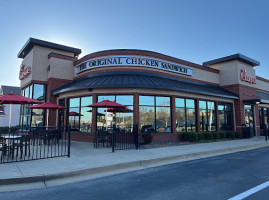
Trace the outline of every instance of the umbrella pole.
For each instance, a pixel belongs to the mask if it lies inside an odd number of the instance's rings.
[[[10,112],[9,125],[9,130],[11,127],[11,120],[12,108],[12,104],[10,104]]]
[[[49,110],[48,108],[47,117],[47,126],[48,128],[48,124],[49,114]]]

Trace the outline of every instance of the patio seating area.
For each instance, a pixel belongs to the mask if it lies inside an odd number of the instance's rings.
[[[20,131],[12,133],[6,133],[0,135],[0,163],[13,162],[32,160],[64,156],[70,155],[70,144],[68,135],[69,131],[68,131],[54,127],[48,128],[43,128],[43,130],[34,130],[22,132]]]

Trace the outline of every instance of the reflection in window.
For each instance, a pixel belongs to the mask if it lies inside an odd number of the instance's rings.
[[[245,115],[245,121],[246,127],[253,127],[254,125],[254,116],[253,107],[250,105],[244,105]]]
[[[268,108],[264,108],[264,118],[265,124],[269,124],[269,109]]]
[[[39,100],[44,100],[45,98],[45,85],[41,84],[34,84],[34,91],[33,98]]]
[[[44,126],[44,119],[45,111],[40,111],[28,109],[27,107],[32,105],[21,105],[20,122],[20,128],[23,130],[27,130],[31,127],[35,127]],[[22,89],[21,94],[23,96],[39,100],[45,102],[46,94],[46,90],[45,92],[46,85],[40,84],[32,84]]]
[[[42,109],[32,109],[32,118],[31,127],[42,127],[43,125],[43,120],[44,110]],[[30,110],[29,108],[28,110]]]
[[[60,109],[59,111],[58,109],[58,114],[59,112],[58,117],[59,115],[58,119],[58,123],[60,127],[63,127],[64,125],[64,121],[65,109]],[[59,101],[59,105],[65,107],[65,99],[60,99]]]
[[[196,131],[196,122],[195,105],[195,101],[192,99],[176,98],[176,131],[179,132],[192,132]]]
[[[107,96],[98,96],[98,102],[100,102],[104,100],[109,100],[127,106],[126,108],[130,109],[130,111],[123,111],[107,112],[107,108],[98,108],[97,111],[97,129],[100,130],[104,131],[105,130],[109,132],[112,132],[113,124],[117,125],[116,126],[117,131],[124,132],[132,132],[133,130],[133,95],[109,95]]]
[[[215,103],[210,101],[199,101],[200,123],[201,132],[202,131],[216,131],[215,114],[216,116],[215,107]]]
[[[91,104],[92,104],[92,99],[91,95],[86,97],[70,98],[69,101],[69,125],[71,126],[71,130],[76,131],[87,132],[91,132],[92,122],[92,111],[90,107],[85,107],[87,106]]]
[[[232,108],[232,105],[227,103],[219,103],[218,105],[218,109],[219,125],[219,129],[222,130],[233,130]]]
[[[140,96],[139,99],[139,115],[141,130],[141,132],[171,132],[171,112],[170,101],[170,97],[148,96]]]

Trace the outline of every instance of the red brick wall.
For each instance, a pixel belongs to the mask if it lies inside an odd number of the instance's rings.
[[[235,115],[236,131],[242,133],[242,124],[245,124],[244,109],[244,104],[243,100],[247,100],[256,99],[257,97],[257,89],[253,87],[238,84],[234,84],[232,85],[224,86],[223,88],[234,93],[238,94],[240,98],[239,100],[235,100],[234,107],[235,105]],[[258,126],[259,126],[259,116],[257,112],[259,106],[255,105],[255,114],[256,116],[255,121],[255,125]],[[257,131],[257,135],[261,134],[260,133],[259,128]]]
[[[47,101],[58,104],[57,103],[57,96],[53,96],[52,93],[53,90],[67,84],[71,82],[70,80],[67,80],[55,78],[49,78],[47,84]],[[49,122],[48,126],[55,126],[56,120],[56,110],[49,110]],[[45,121],[46,123],[46,120]]]

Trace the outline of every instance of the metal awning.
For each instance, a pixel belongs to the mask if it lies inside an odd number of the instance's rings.
[[[182,79],[156,74],[141,72],[105,72],[86,76],[71,83],[57,89],[52,92],[53,95],[57,95],[61,93],[66,92],[84,89],[107,88],[149,88],[171,90],[191,93],[200,94],[235,99],[239,99],[238,95],[228,91],[220,87],[211,85],[188,80]]]
[[[252,104],[269,104],[269,93],[261,91],[257,91],[257,98],[255,99],[246,100],[242,101],[245,103]]]

